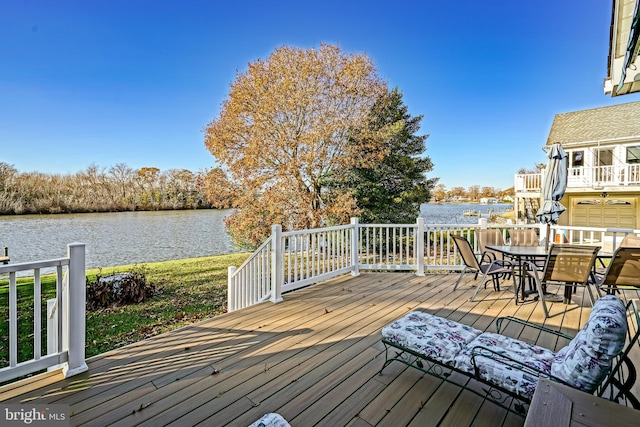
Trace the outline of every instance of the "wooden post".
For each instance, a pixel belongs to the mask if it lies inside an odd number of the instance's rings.
[[[416,221],[417,225],[416,231],[416,235],[414,241],[416,246],[415,246],[416,268],[417,266],[416,276],[424,276],[424,242],[425,222],[424,218],[419,217]]]
[[[228,266],[228,292],[227,297],[228,301],[227,303],[228,307],[226,311],[231,312],[235,311],[237,306],[236,295],[236,287],[234,284],[235,281],[233,277],[238,267],[232,266]]]
[[[58,352],[58,339],[57,316],[57,301],[54,297],[53,299],[47,299],[47,354],[53,354]]]
[[[86,282],[85,259],[85,243],[72,243],[68,245],[69,268],[68,273],[68,286],[66,290],[68,297],[64,299],[67,307],[63,307],[63,315],[68,319],[66,323],[68,330],[63,333],[69,335],[66,341],[68,344],[68,361],[66,365],[63,369],[63,374],[65,378],[88,370],[85,360],[86,303]]]
[[[283,301],[282,295],[282,287],[284,282],[282,241],[282,229],[281,225],[277,224],[272,226],[272,250],[271,292],[271,297],[270,299],[272,303],[277,303]]]
[[[359,266],[358,262],[359,258],[359,233],[358,218],[354,216],[351,220],[351,264],[352,268],[351,273],[352,276],[359,276]]]

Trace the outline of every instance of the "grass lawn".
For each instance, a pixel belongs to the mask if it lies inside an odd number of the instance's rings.
[[[224,313],[227,305],[227,269],[229,265],[239,266],[250,254],[246,253],[206,257],[87,270],[87,278],[92,282],[98,274],[102,276],[139,269],[145,272],[147,283],[154,284],[160,293],[144,303],[109,308],[96,311],[87,311],[86,340],[86,357],[90,357],[143,339]],[[31,359],[33,352],[33,278],[18,278],[18,313],[19,361]],[[0,314],[2,321],[0,325],[0,367],[8,366],[8,280],[4,277],[0,282]],[[43,292],[42,305],[43,338],[42,350],[46,352],[46,300],[55,297],[55,276],[43,276],[41,280]]]

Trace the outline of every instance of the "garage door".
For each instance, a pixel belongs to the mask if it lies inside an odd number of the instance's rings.
[[[631,197],[627,198],[621,197],[622,198],[610,197],[606,198],[598,197],[571,197],[571,225],[578,226],[635,229],[637,225],[637,217],[636,210],[637,198]]]

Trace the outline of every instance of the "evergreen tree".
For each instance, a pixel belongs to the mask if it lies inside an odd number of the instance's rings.
[[[420,128],[422,116],[411,117],[402,99],[402,93],[395,88],[378,99],[372,111],[369,120],[370,131],[367,135],[382,135],[381,143],[385,149],[381,161],[374,166],[352,167],[341,171],[339,175],[334,175],[332,186],[351,193],[356,200],[360,213],[359,218],[362,223],[414,223],[420,212],[420,205],[429,201],[432,191],[439,178],[427,178],[426,173],[433,169],[433,164],[430,158],[424,155],[428,135],[416,135]]]

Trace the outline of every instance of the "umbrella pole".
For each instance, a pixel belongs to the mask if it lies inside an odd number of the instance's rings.
[[[548,222],[546,225],[546,232],[545,247],[545,251],[547,251],[548,252],[550,244],[549,242],[550,238],[550,225]]]

